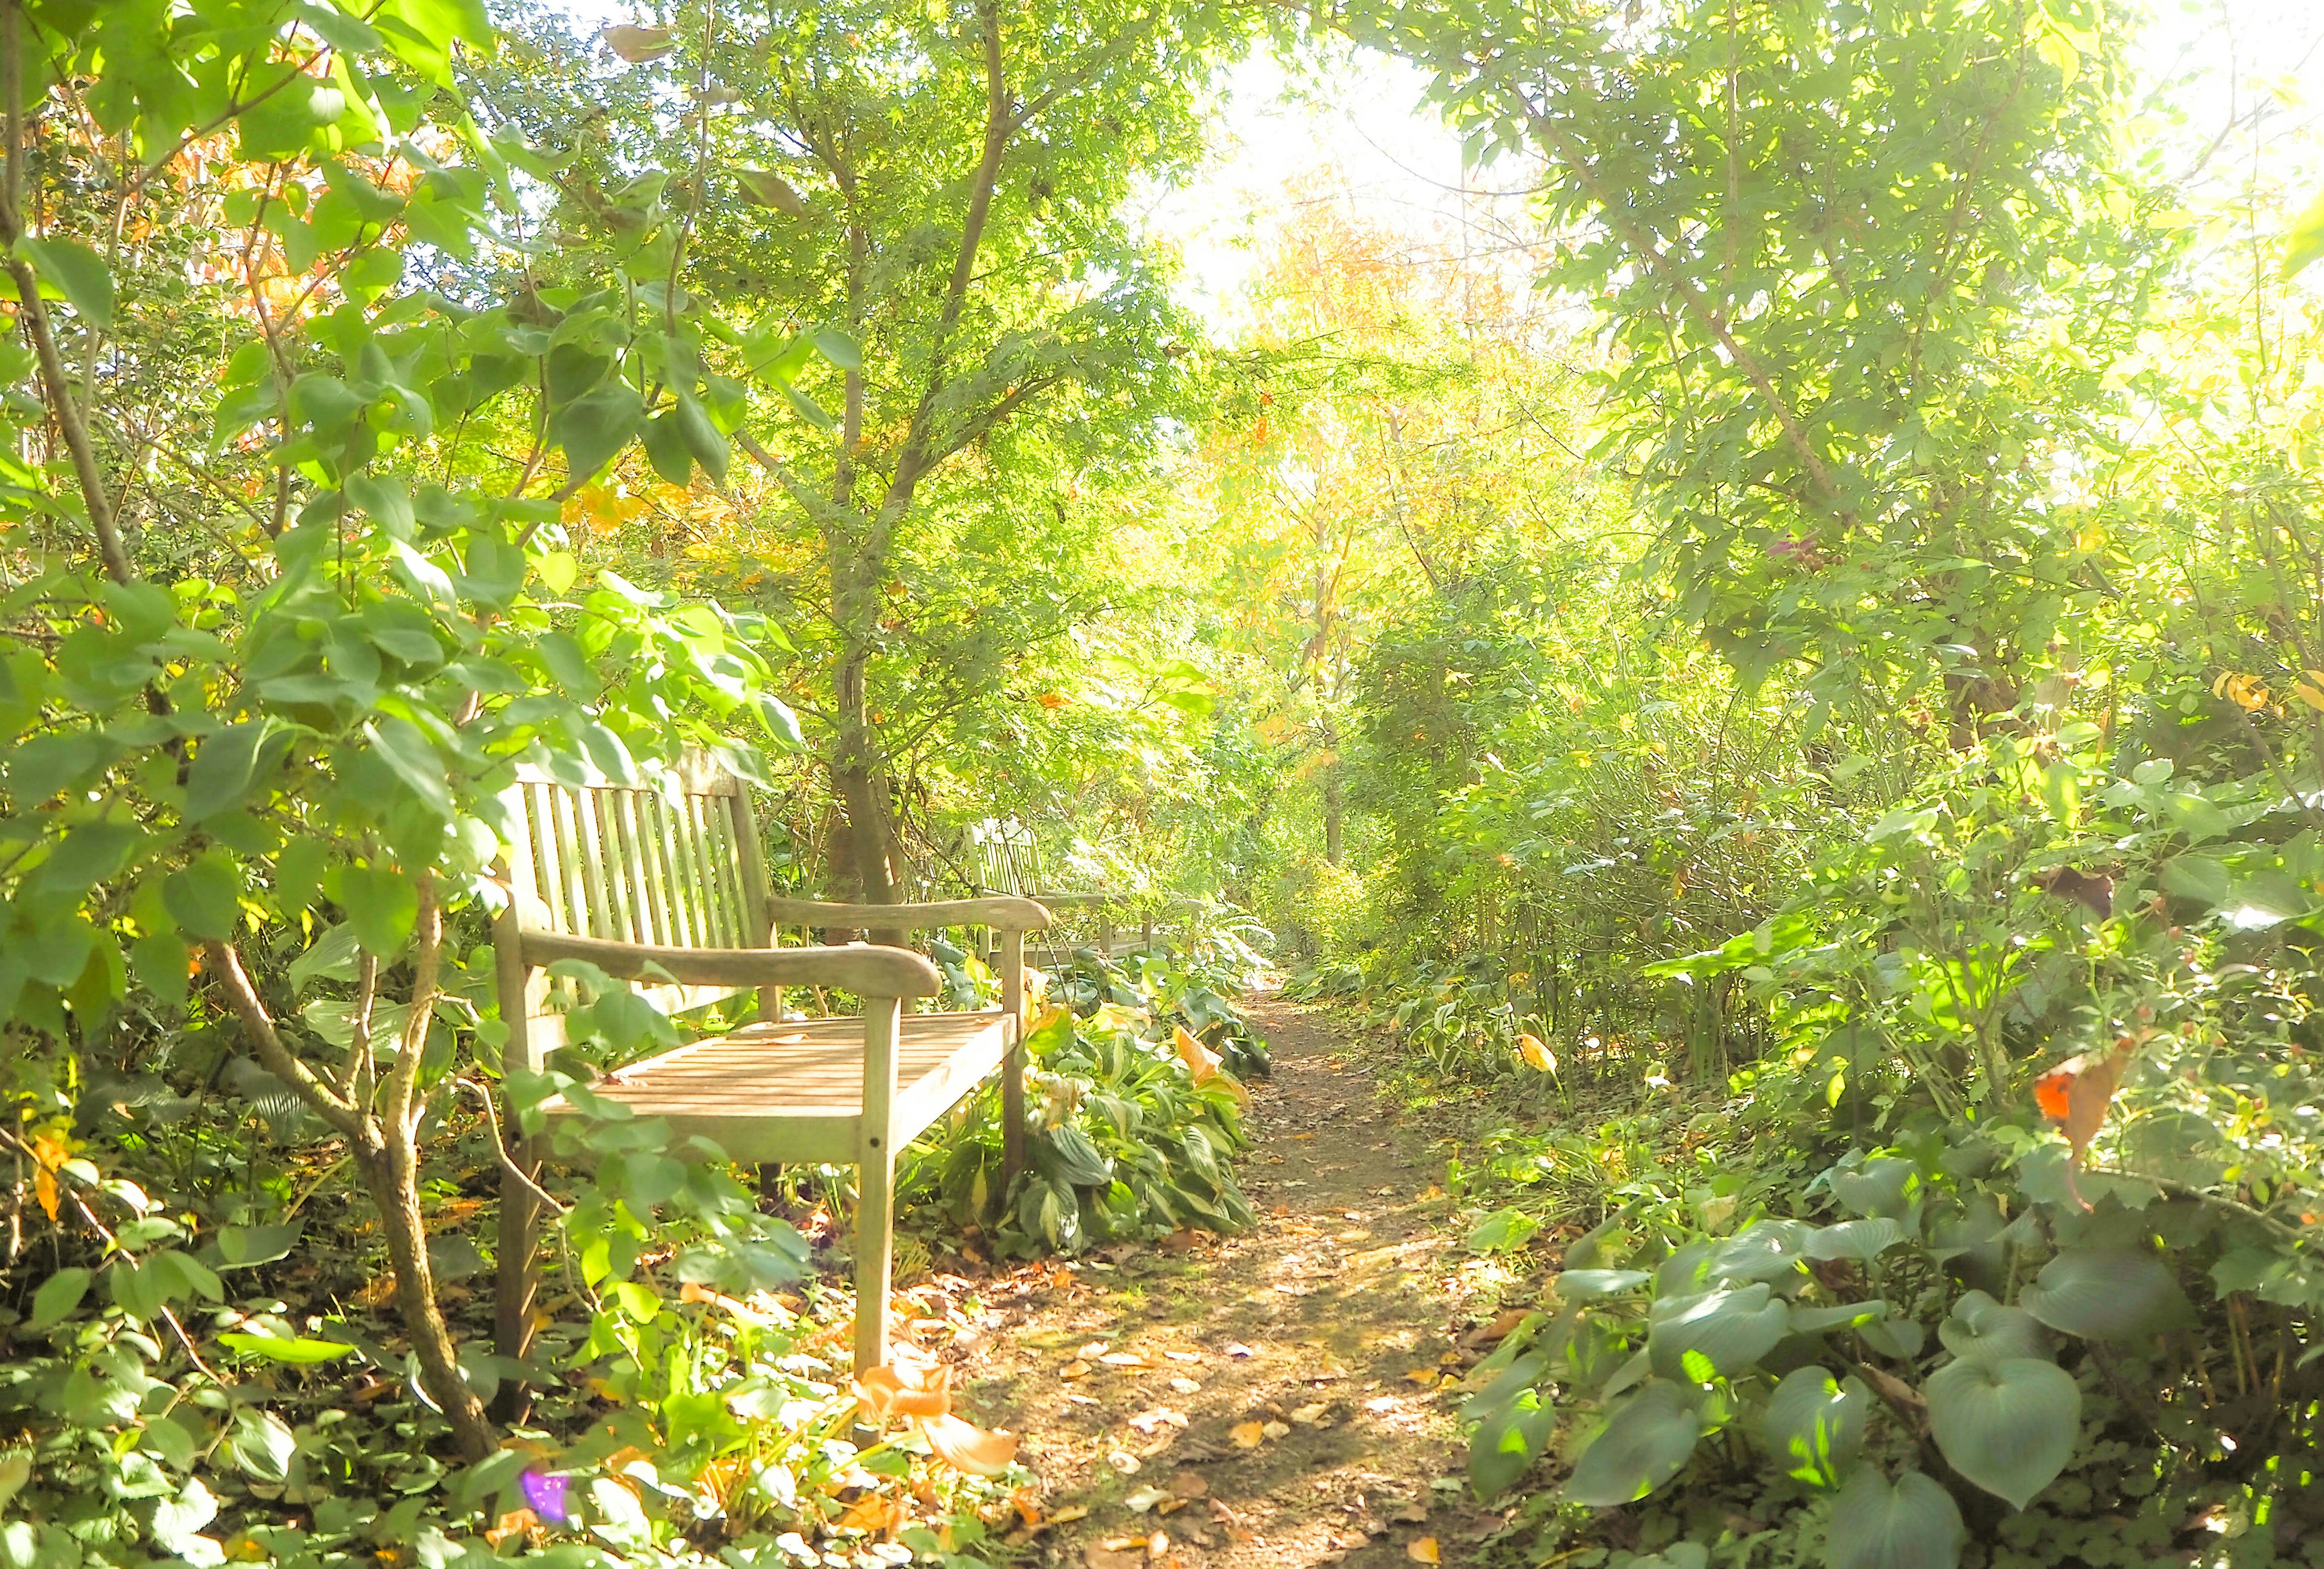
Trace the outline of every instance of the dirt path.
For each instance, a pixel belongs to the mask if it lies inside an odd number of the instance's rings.
[[[1292,1569],[1335,1563],[1371,1569],[1426,1560],[1432,1538],[1443,1564],[1467,1563],[1492,1520],[1458,1486],[1457,1391],[1429,1387],[1476,1357],[1456,1344],[1472,1317],[1460,1254],[1441,1232],[1444,1211],[1418,1130],[1399,1128],[1329,1015],[1276,1001],[1254,1011],[1276,1058],[1273,1081],[1254,1086],[1252,1143],[1240,1168],[1261,1223],[1249,1233],[1179,1251],[1146,1249],[1020,1271],[982,1290],[990,1312],[964,1369],[967,1410],[1023,1435],[1021,1457],[1038,1475],[1046,1514],[1068,1517],[1031,1537],[1038,1561],[1112,1569],[1176,1560],[1183,1569]]]

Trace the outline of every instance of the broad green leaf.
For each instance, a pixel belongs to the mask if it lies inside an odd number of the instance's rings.
[[[222,1269],[247,1268],[269,1263],[288,1256],[301,1236],[302,1223],[297,1222],[245,1227],[222,1226],[216,1240]]]
[[[1769,1398],[1760,1430],[1768,1449],[1794,1479],[1825,1488],[1836,1487],[1849,1473],[1861,1452],[1870,1394],[1857,1378],[1840,1380],[1821,1367],[1809,1365],[1786,1375]]]
[[[1894,1156],[1866,1157],[1851,1152],[1826,1173],[1824,1182],[1839,1203],[1858,1216],[1903,1216],[1919,1186],[1918,1168],[1912,1160]]]
[[[333,868],[325,879],[326,890],[345,912],[360,945],[378,958],[390,959],[399,954],[414,928],[418,907],[417,891],[410,879],[394,869],[348,864]]]
[[[1957,1504],[1944,1488],[1920,1472],[1906,1472],[1893,1486],[1875,1466],[1860,1466],[1839,1494],[1825,1534],[1829,1569],[1955,1569],[1967,1532]]]
[[[2324,194],[2319,194],[2287,230],[2285,249],[2282,263],[2282,276],[2288,280],[2324,254]]]
[[[31,1313],[24,1328],[35,1332],[51,1327],[60,1322],[77,1307],[87,1293],[93,1278],[91,1269],[76,1266],[60,1269],[42,1284],[35,1291]]]
[[[1793,1305],[1790,1315],[1790,1332],[1794,1334],[1816,1334],[1844,1327],[1851,1328],[1880,1322],[1887,1318],[1894,1309],[1889,1303],[1881,1298],[1868,1301],[1810,1307]]]
[[[364,731],[374,743],[375,752],[420,798],[422,804],[439,817],[449,819],[455,812],[444,761],[424,732],[410,720],[391,715],[364,726]]]
[[[1555,1276],[1552,1283],[1556,1293],[1563,1301],[1575,1302],[1609,1296],[1633,1293],[1650,1280],[1651,1277],[1646,1271],[1599,1269],[1570,1269]]]
[[[2061,1471],[2071,1455],[2079,1433],[2080,1395],[2072,1376],[2046,1360],[2023,1357],[1994,1360],[1972,1358],[1952,1361],[1928,1378],[1925,1388],[1932,1435],[1950,1464],[1969,1481],[2022,1509]]]
[[[242,878],[233,862],[220,852],[211,851],[199,856],[183,869],[170,875],[163,884],[163,905],[187,936],[201,941],[226,941],[233,937],[239,909]]]
[[[2051,1348],[2040,1324],[2024,1309],[2003,1305],[1981,1290],[1966,1292],[1937,1329],[1943,1346],[1960,1358],[1997,1361],[2024,1358],[2049,1358]]]
[[[197,746],[187,777],[186,817],[197,822],[244,804],[260,781],[277,767],[289,748],[290,737],[273,721],[263,719],[233,724],[203,739]]]
[[[38,238],[24,236],[17,245],[41,278],[56,285],[81,317],[101,331],[112,329],[115,300],[115,283],[104,261],[88,245],[62,236]]]
[[[862,365],[861,348],[853,337],[840,328],[825,327],[815,329],[810,336],[815,348],[830,363],[844,370],[861,370]]]
[[[1498,1497],[1519,1481],[1545,1450],[1556,1426],[1556,1410],[1537,1388],[1525,1388],[1506,1403],[1492,1407],[1484,1416],[1471,1441],[1468,1463],[1469,1475],[1479,1498],[1489,1500]]]
[[[243,1332],[226,1332],[217,1336],[220,1343],[238,1353],[295,1365],[317,1365],[356,1353],[356,1346],[310,1337],[290,1337]]]
[[[1635,1502],[1676,1477],[1692,1459],[1702,1428],[1682,1387],[1653,1380],[1620,1405],[1579,1457],[1564,1493],[1569,1500],[1590,1507],[1609,1508]]]
[[[1482,1252],[1511,1251],[1523,1247],[1540,1228],[1540,1222],[1519,1209],[1509,1207],[1497,1212],[1471,1229],[1466,1239],[1466,1246],[1473,1251]]]
[[[2180,1327],[2192,1321],[2192,1310],[2171,1270],[2153,1254],[2125,1249],[2079,1249],[2060,1252],[2021,1295],[2021,1306],[2042,1323],[2061,1332],[2091,1339],[2131,1338]]]
[[[1721,1278],[1739,1282],[1774,1281],[1799,1273],[1808,1258],[1804,1242],[1813,1229],[1799,1222],[1762,1218],[1731,1237],[1719,1253],[1715,1270]]]
[[[598,472],[641,431],[644,421],[644,406],[636,391],[616,379],[558,408],[549,420],[548,432],[549,441],[566,451],[569,480],[584,480]]]
[[[1904,1239],[1904,1230],[1895,1220],[1882,1215],[1849,1221],[1812,1231],[1803,1243],[1810,1257],[1819,1260],[1850,1260],[1867,1263]]]
[[[1648,1348],[1655,1373],[1665,1379],[1700,1384],[1717,1377],[1732,1379],[1757,1364],[1790,1332],[1790,1304],[1773,1297],[1769,1285],[1758,1283],[1745,1287],[1657,1300],[1648,1313]]]

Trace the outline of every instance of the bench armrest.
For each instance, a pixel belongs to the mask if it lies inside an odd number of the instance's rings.
[[[778,897],[768,900],[769,916],[776,924],[881,931],[932,929],[957,926],[985,926],[1002,930],[1041,930],[1052,925],[1051,912],[1035,900],[1013,896],[988,896],[932,902],[877,905],[830,903]]]
[[[908,950],[864,945],[782,948],[696,948],[645,945],[530,930],[521,936],[523,963],[540,968],[566,958],[592,963],[613,978],[646,980],[650,967],[680,984],[749,986],[825,985],[872,997],[935,996],[944,989],[940,973],[927,959]]]

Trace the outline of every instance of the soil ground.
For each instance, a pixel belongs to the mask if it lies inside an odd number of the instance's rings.
[[[1037,1561],[1112,1569],[1177,1560],[1182,1569],[1293,1569],[1332,1563],[1372,1569],[1414,1562],[1471,1563],[1497,1521],[1466,1492],[1455,1420],[1462,1393],[1450,1386],[1480,1352],[1460,1338],[1492,1311],[1486,1284],[1443,1230],[1448,1208],[1433,1183],[1424,1130],[1399,1124],[1398,1110],[1379,1097],[1343,1026],[1325,1013],[1273,1001],[1256,1005],[1253,1020],[1274,1051],[1274,1077],[1255,1084],[1242,1178],[1261,1222],[1246,1234],[1028,1268],[981,1286],[986,1314],[956,1379],[968,1414],[1023,1435],[1019,1457],[1037,1475],[1047,1525],[1031,1538]]]

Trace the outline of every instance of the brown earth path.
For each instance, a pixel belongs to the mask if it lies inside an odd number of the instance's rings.
[[[1255,1085],[1242,1180],[1261,1221],[1248,1233],[1176,1251],[1142,1248],[1021,1270],[979,1290],[988,1311],[971,1336],[956,1382],[976,1418],[1022,1435],[1021,1458],[1036,1475],[1046,1524],[1027,1541],[1032,1561],[1100,1569],[1257,1569],[1471,1563],[1496,1523],[1459,1485],[1458,1390],[1436,1387],[1476,1358],[1457,1338],[1492,1306],[1445,1228],[1423,1128],[1399,1124],[1397,1109],[1378,1098],[1347,1026],[1323,1012],[1271,1001],[1255,1005],[1253,1020],[1274,1050],[1274,1077]]]

